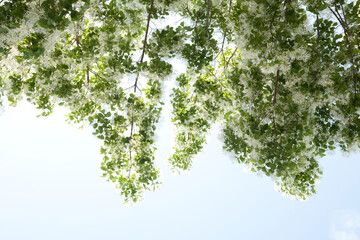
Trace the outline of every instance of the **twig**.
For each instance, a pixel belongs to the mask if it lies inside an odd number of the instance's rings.
[[[343,7],[343,3],[342,5],[341,1],[339,1],[342,11],[344,18],[345,23],[348,28],[349,28],[349,26],[347,22],[346,15],[345,17],[345,12]]]
[[[234,51],[230,57],[229,58],[225,66],[224,67],[225,70],[227,68],[229,63],[231,59],[235,54],[237,50],[237,46]]]
[[[94,72],[91,70],[89,70],[90,72],[99,78],[104,79],[102,80],[106,80],[104,78],[95,72]]]
[[[222,90],[223,84],[212,71],[208,71],[212,74],[210,75],[213,75],[216,80],[217,80],[220,85],[220,86]]]

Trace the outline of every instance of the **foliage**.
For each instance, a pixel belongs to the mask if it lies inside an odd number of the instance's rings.
[[[203,147],[206,141],[206,133],[216,121],[222,126],[224,147],[240,163],[246,164],[252,171],[261,172],[274,179],[279,190],[298,199],[304,199],[315,193],[315,185],[322,174],[317,160],[328,151],[340,147],[344,152],[359,148],[360,128],[358,86],[360,79],[359,69],[360,61],[359,46],[360,22],[359,1],[331,0],[286,0],[282,1],[262,0],[187,0],[16,0],[10,1],[0,0],[0,96],[6,97],[13,106],[24,97],[39,108],[44,116],[50,115],[55,104],[70,108],[69,121],[90,124],[94,130],[93,134],[103,141],[103,161],[101,167],[104,177],[117,185],[127,202],[141,199],[145,190],[158,188],[159,172],[154,162],[154,135],[161,111],[163,82],[172,78],[173,70],[170,60],[175,58],[183,60],[188,69],[176,78],[177,84],[172,93],[172,119],[176,132],[174,154],[168,159],[174,171],[190,169],[194,157]]]

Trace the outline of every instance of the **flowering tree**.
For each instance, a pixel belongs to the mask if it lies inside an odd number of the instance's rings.
[[[273,178],[279,190],[296,198],[304,199],[315,193],[314,186],[321,174],[317,160],[329,150],[339,147],[344,151],[357,150],[360,140],[359,98],[358,94],[360,56],[359,51],[360,20],[359,1],[331,0],[286,0],[282,1],[262,0],[77,0],[0,0],[0,96],[7,98],[13,106],[24,97],[39,108],[44,116],[49,115],[56,104],[70,108],[69,120],[78,123],[87,123],[93,127],[93,134],[104,142],[101,148],[103,176],[117,185],[126,201],[136,201],[142,198],[144,190],[155,189],[159,183],[159,171],[154,163],[154,134],[161,110],[163,83],[174,72],[170,59],[181,59],[188,69],[176,78],[177,84],[172,93],[172,120],[176,130],[174,153],[168,160],[174,171],[190,169],[193,158],[205,144],[207,132],[213,123],[219,122],[223,130],[224,149],[240,162],[246,164],[252,171],[261,172]]]

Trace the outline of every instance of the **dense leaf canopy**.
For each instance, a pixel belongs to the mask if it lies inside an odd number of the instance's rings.
[[[155,189],[159,183],[159,171],[154,162],[154,135],[161,111],[163,85],[174,76],[173,59],[181,59],[188,69],[176,77],[176,86],[172,91],[172,119],[176,134],[173,154],[168,160],[174,171],[190,169],[194,157],[204,146],[208,130],[216,121],[222,127],[224,147],[239,163],[243,163],[254,172],[260,172],[274,179],[279,190],[298,199],[305,199],[316,192],[314,188],[321,175],[318,159],[337,147],[344,151],[358,150],[360,140],[360,100],[358,94],[360,56],[359,51],[360,20],[359,1],[327,0],[118,0],[0,0],[0,97],[5,98],[14,106],[24,97],[42,111],[43,116],[49,115],[55,105],[63,105],[71,111],[68,117],[71,122],[88,124],[93,127],[93,134],[104,142],[101,148],[103,176],[117,185],[126,201],[136,201],[142,198],[144,190]]]

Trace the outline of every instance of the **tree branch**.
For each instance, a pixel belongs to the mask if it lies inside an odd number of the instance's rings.
[[[220,54],[221,52],[222,54],[224,63],[224,67],[226,63],[225,54],[224,56],[224,51],[223,51],[226,38],[227,32],[227,25],[225,28],[223,39],[221,48],[220,52],[216,55],[215,60]],[[230,0],[229,6],[229,10],[228,12],[229,16],[230,16],[232,4],[232,0]]]
[[[346,19],[345,12],[343,7],[343,3],[342,5],[341,1],[339,1],[342,11],[344,18],[345,23],[348,29],[349,29],[349,26]]]
[[[199,21],[199,17],[200,18],[203,16],[204,10],[206,3],[207,2],[205,2],[200,11],[201,11],[199,16],[196,18],[195,25],[193,28],[195,32],[195,40],[194,44],[196,45],[198,41],[198,35],[197,26]],[[190,18],[192,17],[190,12],[187,7],[188,13],[189,11]]]
[[[277,94],[278,84],[279,74],[280,70],[278,68],[276,75],[275,81],[274,92],[273,101],[273,105],[275,104],[277,100],[276,101]]]
[[[275,116],[275,112],[274,110],[273,119],[273,131],[275,135],[275,142],[277,146],[277,136],[276,125]]]
[[[286,19],[286,14],[288,11],[288,6],[286,5],[289,5],[290,7],[291,1],[292,0],[286,0],[284,1],[285,11],[285,17]]]
[[[209,22],[210,18],[210,0],[207,0],[207,10],[206,25],[206,31],[205,36],[207,39],[208,35]]]
[[[276,99],[277,96],[278,82],[280,70],[278,69],[276,74],[275,81],[274,91],[273,104],[273,129],[275,136],[275,141],[277,145],[277,133],[276,129],[275,112],[275,105],[277,100]]]
[[[87,66],[87,85],[89,88],[89,79],[90,81],[89,73],[90,69],[89,71],[89,66]]]
[[[224,67],[225,70],[227,68],[230,61],[235,54],[237,50],[237,46],[232,54],[229,58],[225,66]]]
[[[141,56],[140,61],[140,66],[143,62],[147,44],[147,38],[148,36],[150,23],[152,11],[153,9],[154,0],[151,0],[151,2],[147,20],[147,25],[144,39],[143,43],[143,47]],[[132,107],[131,120],[130,138],[130,142],[133,136],[134,128],[134,108],[135,100]],[[132,161],[132,154],[131,145],[130,143],[129,152],[129,179],[131,175]],[[136,89],[138,89],[140,90],[137,85],[140,74],[138,71],[134,85],[134,93],[136,93]]]
[[[274,39],[274,37],[272,33],[272,27],[278,10],[278,7],[277,7],[274,12],[273,16],[271,20],[269,28],[272,39],[273,41]]]
[[[350,59],[352,66],[351,65],[353,78],[354,96],[354,106],[356,103],[357,93],[356,74],[354,58],[354,56],[349,38],[351,34],[346,23],[345,13],[343,11],[344,17],[344,19],[342,18],[335,5],[335,12],[329,5],[328,7],[336,18],[342,27],[344,31],[345,39],[347,43],[348,47],[348,50],[350,55]]]
[[[319,37],[320,39],[319,30],[319,18],[317,13],[316,17],[317,31],[317,43],[319,46]]]
[[[148,35],[150,22],[152,13],[154,0],[151,0],[151,3],[147,20],[147,25],[146,29],[145,36],[143,43],[142,56],[141,54],[140,64],[144,62],[143,61],[145,53],[147,43],[147,39]],[[135,81],[134,88],[134,92],[136,92],[137,86],[138,81],[140,73],[138,73]]]

